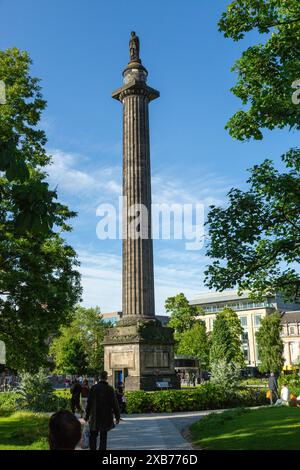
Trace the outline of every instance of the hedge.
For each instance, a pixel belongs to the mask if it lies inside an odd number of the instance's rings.
[[[18,410],[23,410],[30,409],[24,405],[21,395],[17,392],[0,392],[0,416],[4,416],[14,412]],[[70,399],[66,397],[60,395],[54,392],[52,396],[50,402],[49,400],[43,404],[40,409],[36,409],[33,411],[49,412],[53,412],[57,411],[61,409],[70,409]]]
[[[266,390],[251,388],[240,388],[234,393],[229,394],[223,389],[210,383],[206,383],[198,387],[190,389],[158,391],[152,392],[138,391],[125,393],[127,402],[127,413],[154,413],[167,412],[190,411],[198,411],[212,409],[218,409],[248,406],[256,406],[268,404],[266,397]],[[59,409],[70,409],[70,390],[55,390],[52,401],[48,405],[47,412],[56,411]],[[5,393],[0,393],[0,415],[9,411],[14,411],[19,408],[18,403],[18,393],[10,392]]]
[[[190,390],[173,390],[150,392],[139,391],[133,392],[126,392],[127,408],[127,413],[150,413],[188,411],[198,411],[212,409],[218,409],[249,406],[267,405],[266,392],[267,391],[253,388],[240,388],[234,393],[229,394],[225,390],[210,383],[207,383]]]

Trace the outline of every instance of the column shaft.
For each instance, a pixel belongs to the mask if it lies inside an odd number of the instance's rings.
[[[124,230],[123,247],[123,316],[144,317],[151,317],[155,316],[154,294],[153,252],[151,224],[151,181],[148,109],[149,98],[143,94],[131,94],[123,98],[123,195],[127,203],[123,210],[123,226]],[[135,228],[137,219],[134,214],[140,218],[140,235],[136,234]],[[137,212],[140,207],[141,211]],[[135,205],[143,205],[142,207]],[[134,211],[133,206],[136,206]]]

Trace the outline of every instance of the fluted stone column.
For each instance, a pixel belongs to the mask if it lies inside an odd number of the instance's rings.
[[[120,321],[108,331],[104,339],[104,366],[108,373],[108,382],[115,386],[121,372],[126,390],[156,390],[158,381],[167,381],[172,388],[180,388],[180,383],[174,371],[174,344],[173,329],[162,326],[155,317],[154,294],[153,249],[151,227],[151,182],[148,108],[149,102],[160,96],[158,92],[147,85],[147,71],[143,66],[139,57],[139,39],[132,31],[130,43],[130,62],[123,72],[124,82],[123,86],[111,95],[123,104],[123,109],[123,258],[123,315]]]
[[[124,198],[123,215],[123,318],[155,318],[154,292],[153,249],[151,223],[151,183],[150,160],[149,126],[148,107],[149,102],[159,96],[159,92],[146,85],[147,72],[140,62],[130,62],[123,73],[124,79],[124,86],[114,92],[112,96],[123,103],[123,194]],[[139,231],[135,230],[138,224]]]

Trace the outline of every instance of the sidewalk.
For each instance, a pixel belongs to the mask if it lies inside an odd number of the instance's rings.
[[[181,433],[183,429],[210,413],[224,411],[222,410],[207,410],[209,411],[191,412],[165,413],[149,414],[141,414],[123,415],[119,425],[108,433],[108,450],[192,450],[192,446],[184,438]]]

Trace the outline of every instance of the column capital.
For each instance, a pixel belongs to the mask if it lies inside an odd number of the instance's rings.
[[[133,80],[114,91],[112,94],[112,98],[122,102],[125,97],[131,95],[143,95],[148,97],[149,101],[151,101],[159,97],[160,95],[159,91],[156,90],[141,82],[137,80]]]

